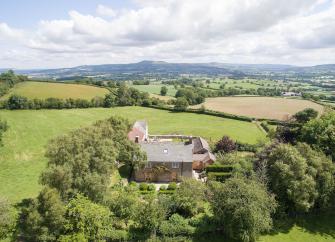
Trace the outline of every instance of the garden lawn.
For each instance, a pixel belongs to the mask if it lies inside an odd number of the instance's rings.
[[[141,107],[119,107],[108,109],[101,108],[91,109],[47,110],[20,110],[14,111],[4,110],[0,110],[0,117],[7,121],[9,125],[9,130],[5,133],[4,140],[4,147],[0,147],[0,194],[9,198],[11,201],[16,202],[24,198],[35,196],[38,192],[40,188],[38,181],[40,175],[45,166],[47,161],[44,156],[46,143],[51,139],[74,129],[89,125],[95,121],[108,118],[113,115],[118,115],[127,118],[132,122],[139,119],[144,119],[148,121],[150,134],[184,134],[196,136],[202,136],[206,138],[210,141],[215,141],[224,135],[228,135],[232,138],[242,142],[255,143],[259,140],[266,139],[265,134],[253,123],[221,118],[202,114],[184,113],[176,113],[167,111]]]
[[[56,98],[65,99],[69,98],[78,99],[87,99],[89,100],[97,96],[103,97],[109,92],[107,89],[93,86],[77,84],[54,83],[44,82],[38,82],[29,81],[25,82],[19,83],[12,88],[8,94],[0,99],[7,99],[9,96],[14,94],[19,95],[26,97],[30,99],[35,99],[35,98],[39,99]]]

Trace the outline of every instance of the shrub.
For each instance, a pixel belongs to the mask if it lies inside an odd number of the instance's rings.
[[[129,184],[129,186],[136,187],[137,185],[138,184],[134,181],[131,181]]]
[[[232,173],[230,172],[209,172],[208,175],[208,180],[215,181],[223,182],[232,176]]]
[[[175,182],[171,182],[168,186],[168,190],[176,190],[177,188],[177,184]]]
[[[142,183],[139,185],[139,189],[142,191],[147,191],[148,189],[148,184],[146,183]]]
[[[189,225],[187,220],[178,214],[173,214],[169,219],[168,221],[163,221],[160,226],[159,228],[159,232],[163,235],[169,236],[184,235],[191,235],[195,232],[195,228]]]
[[[149,184],[147,188],[148,191],[155,191],[156,189],[155,185],[153,184]]]
[[[168,189],[167,188],[165,185],[161,185],[163,186],[160,186],[160,191],[164,191]]]
[[[235,141],[234,141],[227,136],[223,136],[216,144],[215,147],[215,151],[218,152],[228,153],[233,151],[237,149]]]
[[[232,172],[233,168],[233,166],[231,165],[219,165],[215,164],[217,165],[210,165],[206,167],[206,171],[207,173],[212,172]]]

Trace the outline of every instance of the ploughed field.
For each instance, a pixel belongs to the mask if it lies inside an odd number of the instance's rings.
[[[228,113],[238,115],[251,117],[258,118],[275,119],[280,120],[286,120],[297,112],[302,110],[306,108],[312,108],[316,110],[320,113],[324,112],[323,111],[323,106],[307,100],[296,99],[290,98],[268,97],[219,97],[215,98],[206,98],[204,105],[206,109]],[[194,107],[199,107],[202,105],[198,105]]]
[[[16,202],[24,198],[35,196],[40,188],[38,181],[40,175],[45,166],[47,161],[44,156],[46,143],[53,138],[77,128],[89,125],[98,120],[105,119],[117,115],[127,118],[132,122],[139,119],[144,119],[148,121],[149,125],[149,132],[152,134],[185,134],[205,137],[210,141],[215,141],[224,135],[228,135],[234,139],[242,142],[251,143],[266,139],[265,133],[258,128],[256,124],[252,123],[200,114],[186,113],[177,113],[161,110],[133,106],[135,107],[120,107],[108,109],[101,108],[89,109],[49,110],[20,110],[14,111],[4,110],[0,110],[0,117],[8,122],[9,128],[4,137],[4,146],[0,148],[0,194],[9,198],[11,201]]]
[[[78,99],[87,99],[89,100],[97,96],[103,97],[110,92],[106,89],[93,86],[77,84],[54,83],[46,82],[37,82],[30,81],[26,82],[18,83],[15,87],[11,89],[9,93],[0,99],[7,99],[11,95],[15,94],[27,97],[27,98],[32,99],[36,98],[39,99],[56,98],[65,99],[69,98]]]

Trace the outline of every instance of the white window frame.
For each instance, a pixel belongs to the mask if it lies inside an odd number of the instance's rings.
[[[180,167],[179,162],[172,162],[172,168],[176,169]]]

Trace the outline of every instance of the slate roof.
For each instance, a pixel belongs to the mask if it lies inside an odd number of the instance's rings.
[[[203,148],[204,149],[208,151],[210,151],[210,148],[208,142],[204,139],[200,137],[198,137],[193,139],[192,138],[192,143],[194,147],[193,152],[196,153],[200,152]]]
[[[151,142],[146,143],[140,143],[141,149],[147,153],[147,155],[148,161],[155,162],[193,162],[192,152],[193,146],[192,144],[186,145],[184,143],[178,142]]]

